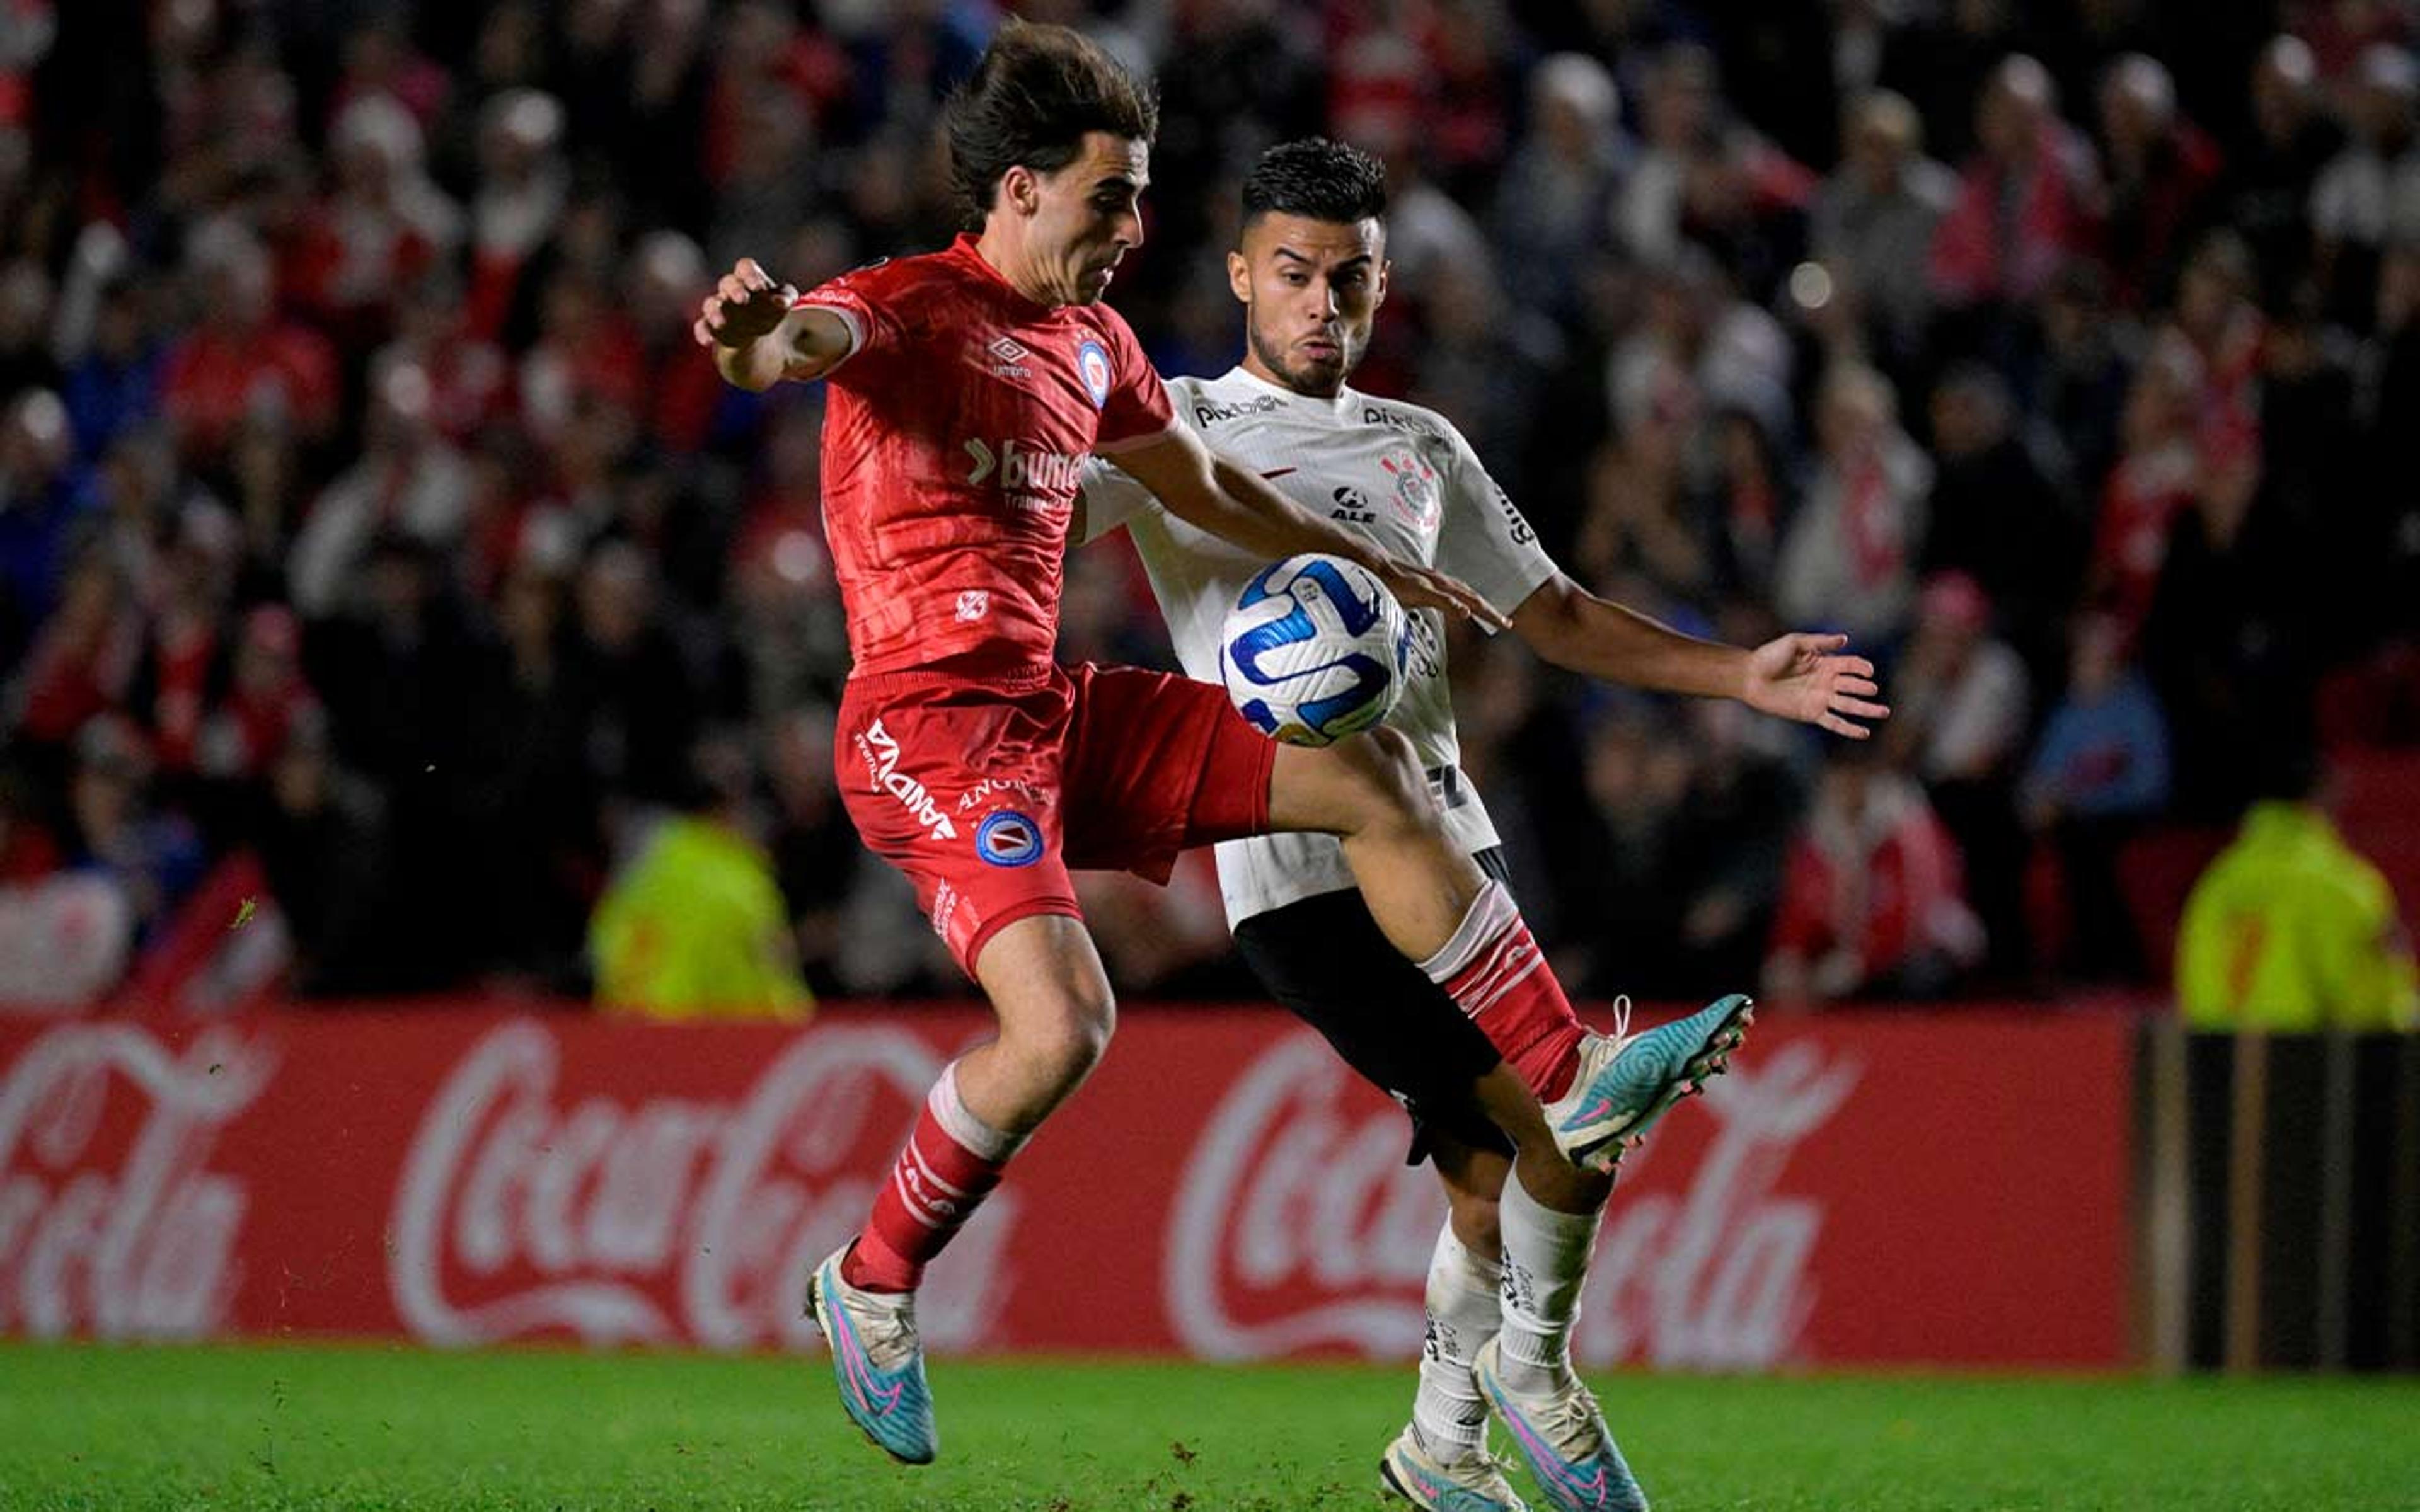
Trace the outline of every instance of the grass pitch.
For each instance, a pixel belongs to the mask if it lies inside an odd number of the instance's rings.
[[[1407,1412],[1412,1373],[1405,1369],[939,1362],[933,1373],[943,1435],[941,1462],[922,1471],[893,1466],[844,1421],[822,1360],[528,1351],[450,1355],[376,1347],[154,1349],[0,1344],[0,1508],[844,1509],[847,1512],[1263,1512],[1394,1506],[1375,1490],[1375,1458]],[[1596,1381],[1622,1444],[1660,1508],[1858,1509],[2420,1509],[2420,1381],[2290,1379],[2177,1382],[1905,1377],[1758,1380],[1622,1375]]]

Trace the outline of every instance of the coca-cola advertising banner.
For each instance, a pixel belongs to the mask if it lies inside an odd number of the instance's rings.
[[[806,1028],[676,1026],[458,1011],[175,1022],[112,1020],[0,1026],[0,1334],[139,1338],[397,1335],[445,1347],[532,1338],[755,1350],[809,1348],[802,1277],[860,1223],[923,1094],[951,1056],[987,1031],[979,1009],[830,1011]],[[2130,1029],[2117,1019],[1985,1014],[1933,1018],[1829,1017],[1761,1024],[1734,1069],[1631,1156],[1606,1219],[1575,1347],[1583,1363],[1725,1368],[1913,1362],[2075,1366],[2122,1363],[2127,1348]],[[1220,1360],[1340,1352],[1400,1360],[1417,1352],[1427,1257],[1445,1210],[1431,1172],[1402,1165],[1407,1126],[1394,1105],[1350,1076],[1317,1037],[1273,1011],[1129,1011],[1106,1063],[1018,1158],[1007,1182],[931,1271],[920,1316],[937,1351],[1174,1351]]]

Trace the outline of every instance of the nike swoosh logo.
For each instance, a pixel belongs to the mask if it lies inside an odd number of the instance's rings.
[[[1276,470],[1262,471],[1259,475],[1265,479],[1273,480],[1296,472],[1298,469],[1290,467]]]
[[[887,1388],[876,1384],[871,1367],[855,1340],[851,1337],[845,1367],[852,1384],[858,1393],[861,1403],[876,1416],[887,1416],[896,1409],[906,1384],[904,1380],[893,1381]]]
[[[1570,1490],[1583,1504],[1602,1504],[1609,1489],[1609,1466],[1599,1462],[1592,1474],[1583,1480],[1578,1467],[1563,1459],[1542,1437],[1499,1389],[1490,1392],[1503,1418],[1520,1443],[1534,1473],[1543,1479],[1549,1475]]]
[[[1604,1098],[1583,1109],[1572,1118],[1570,1124],[1587,1124],[1610,1114],[1615,1109],[1612,1098]]]
[[[845,1375],[862,1405],[875,1416],[886,1416],[896,1409],[907,1383],[905,1379],[894,1381],[886,1387],[876,1384],[872,1365],[841,1307],[835,1303],[831,1304],[831,1318],[839,1326],[832,1341]]]

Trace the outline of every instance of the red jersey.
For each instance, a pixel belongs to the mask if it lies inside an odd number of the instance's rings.
[[[845,607],[857,675],[939,666],[984,673],[1047,665],[1056,640],[1064,548],[1084,456],[1152,443],[1174,423],[1165,390],[1125,321],[1103,304],[1046,307],[1016,292],[962,235],[948,250],[861,269],[805,294],[798,302],[835,311],[852,329],[853,350],[830,374],[822,440],[824,526]]]

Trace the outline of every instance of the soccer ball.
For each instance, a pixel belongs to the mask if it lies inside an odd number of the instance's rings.
[[[1245,588],[1221,627],[1222,679],[1237,710],[1249,722],[1275,739],[1301,746],[1324,746],[1384,720],[1400,696],[1410,656],[1409,624],[1402,607],[1375,576],[1354,563],[1324,554],[1300,554],[1263,569]]]

